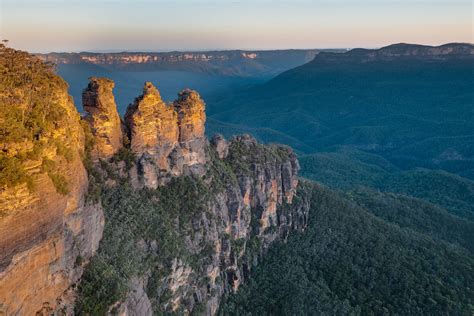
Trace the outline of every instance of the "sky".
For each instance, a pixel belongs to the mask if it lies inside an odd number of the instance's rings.
[[[399,42],[435,45],[451,42],[473,42],[473,0],[213,0],[0,0],[0,38],[9,40],[9,46],[33,52],[112,51],[159,51],[184,50],[241,49],[330,48],[379,47]]]

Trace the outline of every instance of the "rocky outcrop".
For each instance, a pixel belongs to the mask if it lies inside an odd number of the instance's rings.
[[[146,82],[142,93],[128,108],[125,117],[125,121],[130,132],[131,150],[137,158],[136,170],[132,170],[132,177],[136,179],[135,183],[136,187],[156,188],[167,183],[171,178],[185,174],[200,174],[204,173],[205,155],[204,151],[206,140],[204,135],[205,113],[205,106],[198,93],[191,90],[185,90],[179,94],[179,99],[172,104],[166,104],[162,100],[158,91],[151,83]]]
[[[131,141],[131,150],[138,156],[148,153],[148,154],[163,157],[159,162],[159,166],[163,169],[168,168],[165,161],[172,149],[178,141],[178,134],[179,136],[177,114],[172,107],[166,104],[162,100],[158,90],[148,81],[144,87],[143,92],[127,110],[125,117],[125,121],[128,126],[131,133],[130,137]]]
[[[79,281],[85,265],[98,248],[104,224],[103,212],[100,206],[84,201],[88,183],[87,174],[81,160],[84,149],[84,135],[80,122],[80,118],[64,84],[61,89],[50,85],[45,103],[55,107],[54,111],[61,111],[60,120],[54,122],[54,129],[48,129],[49,125],[43,124],[40,136],[41,145],[33,151],[33,146],[23,146],[21,150],[8,158],[13,160],[18,155],[28,158],[22,162],[30,183],[11,184],[0,188],[0,314],[13,315],[43,315],[50,314],[60,309],[71,314],[75,294],[70,291],[72,285]],[[10,144],[4,144],[6,148],[21,148]],[[27,104],[29,99],[16,99]],[[54,74],[49,78],[56,81]]]
[[[218,134],[217,134],[213,136],[211,140],[211,144],[215,149],[220,159],[224,159],[228,156],[229,148],[228,144],[222,135]]]
[[[269,77],[311,61],[320,50],[294,50],[250,51],[232,50],[208,52],[148,52],[96,53],[61,53],[37,54],[43,60],[57,64],[93,64],[98,65],[102,68],[133,71],[142,70],[148,71],[153,70],[178,70],[232,76],[256,76]]]
[[[95,138],[95,146],[92,154],[94,159],[108,159],[118,152],[122,148],[123,144],[122,124],[119,116],[112,91],[114,87],[114,83],[111,79],[91,77],[88,86],[83,92],[82,99],[84,110],[86,113],[85,120],[90,124],[92,133]]]
[[[205,112],[205,104],[196,91],[186,89],[179,93],[178,98],[174,103],[174,107],[178,114],[179,138],[180,150],[176,153],[182,157],[182,163],[183,167],[190,171],[191,174],[203,174],[205,170],[203,167],[206,161],[205,153],[206,139],[204,134],[206,117]]]
[[[179,131],[178,128],[178,117],[173,107],[166,104],[162,100],[158,91],[151,83],[147,82],[144,87],[143,94],[136,99],[135,102],[128,107],[125,117],[125,121],[130,132],[131,150],[138,159],[138,166],[140,169],[140,184],[147,187],[156,188],[160,182],[163,183],[165,177],[168,178],[172,171],[173,167],[170,162],[169,157],[178,144]]]

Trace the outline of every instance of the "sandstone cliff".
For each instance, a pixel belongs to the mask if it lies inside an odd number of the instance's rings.
[[[2,127],[0,142],[3,149],[0,155],[0,169],[2,181],[0,188],[0,314],[13,315],[24,315],[47,314],[61,307],[66,311],[71,311],[71,302],[75,299],[69,287],[80,279],[84,266],[97,249],[102,235],[103,223],[103,213],[98,205],[84,203],[88,183],[87,175],[81,161],[84,145],[84,136],[79,116],[67,92],[67,85],[47,67],[28,54],[1,47],[0,66],[4,71],[1,80],[0,120]],[[17,110],[23,114],[18,117]]]

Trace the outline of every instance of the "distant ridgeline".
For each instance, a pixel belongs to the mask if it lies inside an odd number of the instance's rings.
[[[218,51],[186,52],[131,52],[109,53],[92,53],[88,52],[74,53],[59,53],[39,54],[38,56],[43,60],[59,64],[88,64],[99,65],[111,69],[117,69],[130,71],[171,70],[180,70],[230,76],[253,76],[262,77],[274,75],[312,60],[316,54],[323,50],[318,49],[309,49],[307,50],[281,50],[247,51],[238,50]],[[325,51],[342,51],[340,50],[324,50]]]
[[[472,134],[473,116],[473,75],[474,46],[470,44],[448,44],[437,47],[403,44],[396,44],[376,50],[356,49],[343,53],[320,52],[311,62],[287,71],[264,84],[210,101],[208,115],[214,129],[214,123],[228,123],[229,131],[250,129],[261,140],[278,139],[293,146],[302,153],[311,153],[340,144],[353,145],[359,148],[387,153],[409,163],[408,151],[415,152],[417,147],[420,155],[431,145],[424,155],[432,155],[440,160],[453,159],[457,156],[466,158],[464,154],[456,149],[456,144],[463,141],[458,137],[465,137],[468,142]],[[442,142],[449,142],[458,154],[446,152]]]
[[[240,89],[253,84],[261,83],[282,72],[310,61],[321,50],[286,50],[264,51],[247,51],[233,50],[231,51],[182,52],[164,52],[160,53],[146,52],[98,53],[54,53],[38,55],[41,59],[56,64],[58,73],[69,83],[69,93],[77,100],[81,99],[82,90],[91,76],[106,77],[114,80],[116,87],[115,95],[119,113],[124,115],[129,102],[136,96],[136,91],[141,89],[144,81],[149,81],[160,87],[160,92],[164,100],[172,101],[176,92],[188,87],[199,90],[201,95],[207,98],[213,95]],[[78,111],[83,110],[78,103]]]

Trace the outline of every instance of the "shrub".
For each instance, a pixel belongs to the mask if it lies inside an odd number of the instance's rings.
[[[62,124],[66,115],[66,110],[59,104],[58,92],[67,90],[67,85],[54,71],[52,65],[44,63],[39,59],[25,52],[12,49],[0,43],[0,144],[4,144],[3,149],[7,151],[8,156],[4,155],[0,158],[1,186],[32,182],[31,178],[25,172],[23,164],[26,159],[40,159],[43,145],[43,138],[48,136]],[[61,193],[67,191],[63,177],[54,174],[50,176]],[[58,154],[63,156],[68,160],[72,159],[72,151],[62,144],[57,143]],[[33,146],[15,153],[8,153],[11,144],[23,144],[31,144]],[[30,184],[30,188],[34,187]]]

